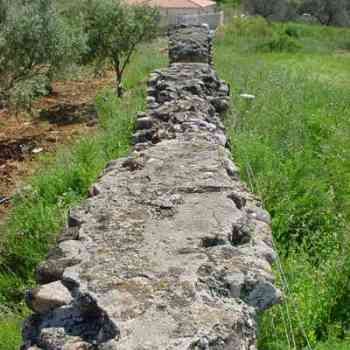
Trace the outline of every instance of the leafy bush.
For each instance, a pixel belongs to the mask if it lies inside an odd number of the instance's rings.
[[[349,25],[349,4],[348,0],[303,0],[299,6],[299,13],[309,13],[316,17],[321,24],[326,25],[344,26]]]
[[[248,50],[246,51],[262,51],[293,52],[298,50],[302,47],[301,43],[296,39],[299,34],[299,28],[290,24],[285,26],[275,25],[270,25],[265,18],[259,16],[255,17],[235,17],[230,23],[225,25],[218,34],[218,37],[224,37],[226,43],[235,44]]]
[[[227,38],[234,37],[246,37],[244,36],[254,37],[255,36],[260,38],[263,37],[267,37],[271,35],[273,31],[271,27],[266,20],[262,16],[257,16],[253,18],[245,17],[237,17],[239,16],[233,18],[229,24],[225,25],[223,29],[221,29]]]
[[[52,0],[34,0],[29,2],[18,0],[10,1],[2,0],[3,12],[3,19],[0,23],[0,104],[7,104],[15,89],[20,90],[19,84],[24,84],[25,88],[30,90],[30,82],[43,75],[51,78],[56,70],[64,67],[67,63],[78,59],[84,47],[84,37],[80,30],[72,27],[60,16]],[[25,99],[30,99],[35,96],[35,92],[27,92]]]
[[[257,16],[255,15],[261,16],[267,19],[280,20],[284,20],[288,11],[288,0],[243,0],[243,4],[246,11],[251,15]]]
[[[49,78],[45,75],[40,75],[32,77],[26,80],[20,81],[16,84],[14,86],[9,93],[9,98],[8,100],[11,106],[13,106],[17,109],[31,111],[33,101],[39,97],[44,96],[50,94],[52,90],[51,85]]]
[[[302,46],[296,39],[285,33],[274,33],[271,39],[268,40],[262,44],[258,46],[258,50],[274,52],[294,52],[302,48]]]
[[[284,33],[289,36],[297,39],[301,36],[301,32],[300,27],[291,23],[289,23],[285,26],[284,31]]]

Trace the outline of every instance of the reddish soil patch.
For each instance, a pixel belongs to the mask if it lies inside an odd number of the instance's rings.
[[[38,155],[49,152],[54,152],[60,144],[69,144],[78,135],[92,133],[96,130],[97,114],[94,105],[94,100],[98,91],[113,84],[113,74],[107,74],[106,78],[91,78],[69,81],[58,81],[53,84],[53,93],[49,96],[40,99],[34,103],[33,116],[23,113],[16,115],[7,110],[0,110],[0,220],[1,222],[11,205],[11,197],[26,177],[34,173],[38,166]]]

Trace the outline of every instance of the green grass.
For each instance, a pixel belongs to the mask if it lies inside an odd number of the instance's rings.
[[[21,342],[21,335],[20,331],[23,317],[25,317],[25,313],[16,313],[16,314],[5,312],[0,313],[0,324],[1,328],[0,335],[0,348],[3,350],[11,350],[18,349]]]
[[[350,311],[350,250],[349,237],[350,199],[350,77],[350,51],[346,51],[350,36],[350,30],[293,24],[274,24],[270,26],[260,18],[247,20],[236,20],[218,33],[215,48],[215,62],[221,76],[231,84],[232,96],[232,111],[226,121],[232,144],[234,157],[242,169],[242,175],[253,191],[259,193],[271,214],[274,236],[289,287],[283,305],[275,307],[262,317],[259,350],[307,349],[307,338],[312,348],[318,350],[349,349]],[[257,96],[253,101],[240,98],[240,93],[248,93]],[[279,285],[283,287],[281,275],[276,267]],[[290,38],[295,39],[296,46],[291,45]]]
[[[68,210],[85,198],[91,185],[101,172],[108,161],[126,155],[128,151],[136,113],[144,109],[146,82],[148,74],[153,70],[166,64],[166,56],[160,53],[159,47],[163,43],[158,41],[144,47],[133,59],[127,72],[125,85],[128,89],[123,99],[117,99],[112,90],[106,90],[99,93],[96,99],[96,104],[100,121],[100,129],[95,135],[82,137],[68,147],[63,147],[55,154],[42,159],[41,168],[36,175],[29,179],[21,193],[16,196],[11,213],[0,237],[0,305],[7,307],[0,311],[0,350],[18,349],[21,341],[20,336],[21,321],[28,312],[23,303],[24,291],[34,284],[35,267],[44,259],[50,247],[54,244],[56,236],[65,222]]]

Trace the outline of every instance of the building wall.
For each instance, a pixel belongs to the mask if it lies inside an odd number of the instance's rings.
[[[223,12],[216,12],[216,6],[214,5],[209,7],[199,9],[195,8],[179,8],[163,9],[159,9],[160,15],[160,25],[162,28],[176,25],[181,23],[190,24],[198,24],[207,23],[210,27],[210,28],[214,29],[223,22]]]

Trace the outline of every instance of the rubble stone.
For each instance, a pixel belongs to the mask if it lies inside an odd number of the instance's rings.
[[[27,293],[26,300],[28,306],[34,311],[40,314],[46,313],[54,309],[71,303],[73,299],[68,289],[63,286],[61,282],[57,281],[49,284],[45,284]]]

